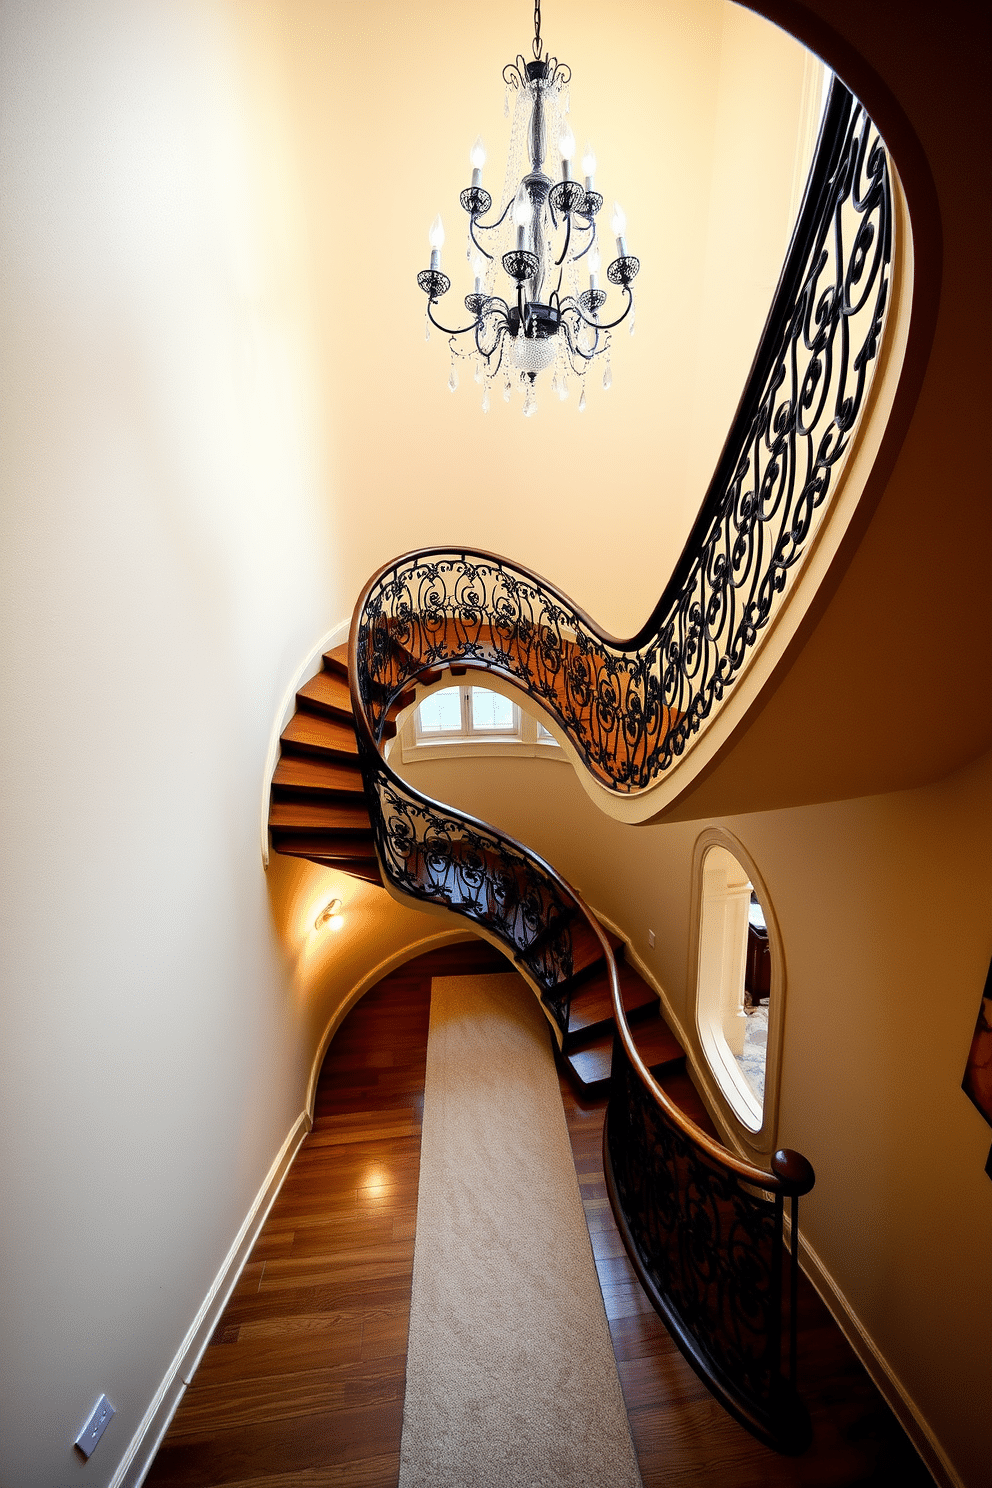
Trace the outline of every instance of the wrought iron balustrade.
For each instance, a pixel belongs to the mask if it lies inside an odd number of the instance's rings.
[[[649,788],[684,754],[741,674],[793,582],[828,506],[840,466],[851,448],[883,334],[892,250],[892,188],[884,145],[861,105],[837,79],[833,82],[799,219],[746,389],[716,471],[678,564],[650,618],[637,636],[625,641],[607,635],[566,595],[528,569],[491,553],[451,547],[418,551],[384,568],[368,591],[362,615],[359,654],[373,721],[402,686],[425,668],[462,660],[499,673],[524,690],[555,718],[595,777],[610,790],[629,795]]]
[[[535,982],[559,1031],[568,1029],[573,963],[573,927],[584,919],[602,944],[611,979],[617,1035],[603,1155],[611,1198],[624,1241],[646,1288],[685,1353],[721,1400],[751,1431],[782,1451],[800,1452],[809,1439],[809,1421],[796,1391],[796,1314],[798,1198],[813,1186],[813,1170],[797,1153],[777,1152],[770,1174],[732,1155],[675,1107],[640,1061],[624,1014],[613,955],[597,921],[550,865],[500,832],[419,793],[398,778],[379,752],[387,713],[399,694],[426,671],[456,663],[504,677],[532,697],[555,719],[595,777],[612,791],[630,794],[649,788],[682,756],[745,669],[810,549],[854,439],[883,335],[892,255],[892,195],[884,144],[860,104],[836,79],[832,85],[803,206],[752,371],[714,477],[678,564],[646,626],[627,642],[607,636],[562,592],[522,566],[493,554],[460,548],[421,550],[390,563],[370,580],[357,605],[351,632],[349,668],[359,750],[376,848],[385,882],[425,903],[444,906],[501,939]],[[791,1210],[791,1246],[784,1239],[786,1204]]]
[[[697,1129],[667,1098],[640,1063],[626,1026],[618,1020],[608,1112],[604,1132],[604,1167],[611,1203],[626,1247],[644,1287],[686,1357],[727,1409],[760,1439],[781,1452],[801,1453],[812,1439],[809,1417],[797,1389],[798,1199],[813,1187],[814,1171],[801,1155],[785,1150],[775,1153],[770,1174],[738,1159]],[[784,1245],[785,1202],[791,1209],[791,1249]]]

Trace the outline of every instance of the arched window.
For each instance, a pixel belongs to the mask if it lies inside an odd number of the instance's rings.
[[[694,1039],[697,1066],[706,1082],[711,1100],[741,1146],[759,1152],[771,1151],[776,1144],[781,1040],[784,1017],[785,979],[781,940],[767,891],[755,864],[741,844],[721,829],[709,828],[698,840],[694,856],[693,931],[690,983],[695,997]]]

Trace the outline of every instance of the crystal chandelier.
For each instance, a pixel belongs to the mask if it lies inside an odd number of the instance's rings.
[[[618,255],[607,267],[607,280],[622,291],[626,301],[616,319],[600,319],[608,294],[598,286],[601,261],[596,224],[604,199],[594,188],[596,158],[588,146],[582,160],[584,185],[571,174],[576,141],[568,121],[570,68],[542,51],[540,0],[535,0],[533,59],[527,62],[521,54],[504,69],[506,117],[512,93],[516,95],[502,211],[491,221],[492,198],[481,182],[487,152],[480,137],[471,150],[472,183],[460,193],[460,203],[469,216],[468,249],[475,289],[463,301],[472,321],[455,329],[441,324],[434,310],[452,283],[440,268],[444,229],[439,215],[430,227],[431,267],[418,273],[417,282],[427,296],[427,338],[432,324],[450,338],[451,362],[449,389],[458,388],[458,362],[474,363],[475,381],[484,386],[482,409],[488,412],[492,384],[501,384],[508,403],[516,383],[523,391],[525,416],[535,413],[537,375],[551,369],[551,392],[567,399],[572,379],[580,383],[579,409],[585,408],[585,376],[593,363],[603,361],[603,387],[611,386],[611,331],[630,315],[631,334],[634,322],[631,284],[639,269],[639,259],[627,253],[625,215],[615,202],[611,223]],[[558,181],[544,171],[548,137],[557,138],[561,164]],[[505,284],[506,299],[496,291]]]

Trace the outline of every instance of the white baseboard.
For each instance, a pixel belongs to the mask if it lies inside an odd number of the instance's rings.
[[[929,1425],[900,1379],[862,1323],[845,1295],[805,1236],[800,1233],[800,1267],[814,1287],[867,1372],[940,1488],[965,1488],[965,1484],[950,1462]],[[731,1151],[753,1163],[754,1155],[745,1152],[713,1108],[692,1068],[685,1033],[660,983],[629,943],[621,927],[596,909],[596,917],[625,943],[624,957],[658,994],[666,1020],[687,1054],[687,1069]]]
[[[945,1454],[931,1428],[894,1370],[862,1323],[845,1295],[805,1236],[800,1233],[800,1267],[820,1296],[871,1378],[940,1488],[966,1488],[964,1483]]]
[[[109,1488],[139,1488],[233,1290],[299,1147],[311,1128],[311,1118],[304,1110],[294,1123],[258,1192],[244,1221],[201,1306],[151,1402],[110,1483]]]

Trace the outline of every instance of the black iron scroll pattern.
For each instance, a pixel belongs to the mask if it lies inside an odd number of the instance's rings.
[[[892,200],[886,152],[878,132],[854,96],[835,80],[797,227],[750,379],[719,465],[679,563],[647,625],[629,642],[611,642],[568,598],[528,570],[489,554],[446,548],[410,555],[379,576],[361,620],[370,709],[377,722],[394,693],[426,666],[460,659],[501,673],[534,697],[557,721],[597,779],[618,793],[647,789],[681,757],[740,675],[810,549],[856,431],[884,330],[892,251]]]
[[[380,864],[394,886],[425,903],[438,905],[464,916],[501,939],[541,988],[542,999],[563,1033],[568,1028],[572,966],[571,923],[579,908],[563,884],[540,859],[479,822],[455,812],[407,787],[387,770],[376,750],[362,749],[366,794]]]
[[[681,1346],[731,1409],[781,1450],[801,1450],[808,1440],[808,1417],[791,1382],[782,1373],[783,1257],[781,1200],[763,1193],[698,1148],[665,1115],[635,1072],[619,1040],[615,1046],[607,1128],[608,1156],[614,1189],[639,1266]]]

